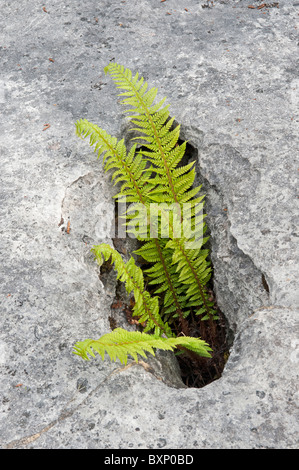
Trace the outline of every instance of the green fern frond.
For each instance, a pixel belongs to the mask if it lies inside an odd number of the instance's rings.
[[[205,287],[211,276],[211,269],[210,264],[206,259],[208,255],[208,250],[196,249],[187,249],[186,246],[189,240],[175,238],[168,241],[165,247],[173,250],[172,261],[177,267],[176,271],[179,275],[179,281],[187,286],[185,294],[188,300],[187,306],[197,307],[197,314],[204,314],[203,319],[212,318],[217,319],[217,312],[213,309],[213,302],[209,300],[209,296]]]
[[[132,257],[126,264],[119,253],[106,244],[96,246],[92,249],[99,262],[111,258],[117,273],[117,278],[124,282],[128,292],[133,292],[135,299],[133,315],[137,317],[139,322],[146,325],[144,334],[154,340],[160,339],[170,345],[172,340],[178,341],[175,347],[183,350],[188,349],[202,355],[203,351],[199,352],[199,340],[187,336],[176,338],[169,325],[177,319],[184,334],[184,320],[191,311],[200,315],[201,319],[216,318],[216,313],[205,287],[211,276],[211,267],[207,259],[208,251],[201,248],[209,238],[204,236],[206,229],[203,212],[204,196],[199,195],[200,187],[194,187],[195,175],[194,161],[179,167],[186,150],[186,142],[179,143],[180,127],[169,114],[169,105],[165,105],[165,98],[156,102],[157,88],[151,88],[137,72],[134,76],[131,71],[116,63],[110,63],[105,69],[122,92],[120,96],[134,127],[142,136],[133,138],[146,142],[139,151],[135,143],[128,154],[123,139],[119,141],[97,126],[85,120],[79,120],[76,125],[77,134],[84,138],[89,137],[89,141],[99,156],[103,154],[104,171],[112,171],[112,182],[120,185],[119,193],[114,197],[132,204],[123,215],[128,234],[132,233],[144,244],[135,253],[151,265],[145,271],[149,288],[153,291],[153,296],[146,290],[142,271],[137,265]],[[76,350],[87,356],[87,352],[92,355],[92,347],[104,358],[105,350],[113,361],[117,358],[126,363],[128,353],[134,358],[156,347],[145,338],[146,346],[143,350],[138,341],[133,341],[134,346],[125,348],[124,343],[110,344],[104,342],[110,335],[106,335],[97,342],[88,339]],[[158,216],[153,220],[147,215],[152,203],[157,203]],[[138,210],[138,204],[145,208],[145,213]],[[154,336],[146,335],[147,331],[154,331]],[[179,207],[178,211],[172,212],[173,206]]]
[[[146,169],[146,162],[140,154],[136,154],[136,144],[132,147],[128,155],[123,139],[119,141],[114,137],[112,137],[105,131],[96,125],[84,119],[76,121],[76,132],[79,137],[84,138],[89,137],[89,144],[94,147],[94,151],[98,153],[98,158],[104,153],[103,160],[105,167],[105,171],[113,169],[115,172],[112,177],[112,181],[117,177],[114,183],[123,182],[120,192],[117,196],[120,200],[124,194],[127,202],[140,202],[144,203],[153,186],[150,182],[150,173]]]
[[[77,135],[85,138],[89,137],[91,146],[95,145],[95,149],[98,153],[98,157],[104,152],[105,171],[113,169],[115,170],[111,180],[117,178],[115,182],[124,181],[120,191],[116,196],[120,202],[124,197],[126,202],[139,203],[146,207],[149,205],[149,196],[156,184],[148,178],[148,174],[151,174],[152,169],[145,170],[146,162],[142,160],[141,152],[136,156],[136,146],[133,146],[128,155],[126,155],[126,150],[123,139],[118,142],[117,139],[112,137],[103,130],[85,119],[80,119],[76,124]],[[139,229],[140,233],[139,239],[148,239],[147,224],[146,219],[142,218]],[[158,240],[154,240],[157,255],[161,263],[165,266],[163,256],[163,252],[160,248]],[[176,292],[172,283],[172,279],[170,274],[166,273],[168,286],[172,292]],[[135,216],[133,223],[133,233],[138,239],[138,234],[136,231],[136,224],[138,221]],[[130,221],[127,221],[128,233],[130,233]]]
[[[202,313],[203,307],[205,315],[201,318],[217,317],[211,301],[209,301],[205,286],[210,279],[211,275],[210,263],[206,261],[209,251],[201,249],[209,237],[204,238],[206,227],[203,221],[205,215],[200,213],[196,220],[198,237],[192,235],[192,227],[188,223],[184,228],[184,236],[179,236],[181,225],[180,215],[174,211],[171,218],[169,213],[162,204],[159,208],[162,214],[162,218],[164,222],[169,229],[169,241],[160,241],[162,249],[164,261],[163,265],[164,273],[159,276],[155,275],[151,269],[147,272],[161,283],[165,284],[165,273],[171,279],[172,285],[176,293],[179,285],[185,286],[184,296],[174,296],[175,304],[180,307],[177,311],[178,313],[187,307],[194,306],[198,306],[198,312]],[[151,241],[135,252],[151,263],[157,262],[157,256],[154,257],[155,249]],[[161,272],[161,266],[158,262],[156,265]],[[187,217],[184,222],[188,221]]]
[[[186,299],[180,295],[182,285],[179,280],[179,275],[176,271],[176,267],[172,262],[172,251],[165,249],[166,240],[159,240],[158,244],[156,238],[148,241],[139,249],[134,251],[134,253],[140,256],[145,260],[154,265],[144,271],[149,278],[149,284],[150,286],[158,284],[158,288],[155,289],[154,294],[162,294],[163,302],[163,306],[161,314],[164,318],[165,309],[167,306],[167,298],[165,294],[168,292],[172,299],[173,311],[176,317],[182,317],[184,309],[186,305]],[[171,323],[171,318],[168,319]]]
[[[87,339],[81,342],[77,342],[74,347],[74,354],[78,355],[86,360],[90,360],[89,356],[94,357],[96,351],[101,357],[103,361],[105,357],[106,352],[112,361],[119,359],[122,364],[127,364],[129,354],[138,363],[138,355],[145,357],[147,352],[155,356],[155,349],[169,350],[173,352],[176,348],[189,350],[203,357],[211,357],[210,353],[211,349],[204,341],[197,338],[189,337],[165,338],[155,335],[150,335],[140,332],[129,332],[121,328],[116,328],[110,333],[104,335],[98,340]]]
[[[180,132],[180,126],[178,125],[170,131],[169,127],[174,121],[173,117],[169,126],[169,115],[168,107],[162,107],[165,100],[160,101],[160,109],[156,106],[152,106],[158,90],[154,88],[148,90],[148,86],[144,79],[139,77],[138,73],[133,77],[131,71],[116,63],[110,63],[105,69],[105,73],[109,73],[118,87],[127,91],[119,96],[127,96],[121,103],[130,107],[129,111],[134,113],[131,117],[133,123],[142,134],[142,137],[148,142],[144,146],[151,152],[146,154],[147,158],[159,168],[163,168],[166,180],[166,184],[161,182],[164,187],[164,193],[170,192],[172,198],[174,202],[180,202],[174,187],[175,180],[171,171],[175,168],[174,163],[176,159],[173,153],[181,155],[180,149],[174,150],[179,147],[178,143]]]
[[[192,163],[182,168],[177,168],[179,161],[176,157],[181,155],[181,147],[178,143],[180,129],[179,125],[170,130],[175,118],[169,119],[168,107],[151,112],[151,107],[156,96],[156,88],[149,90],[146,82],[137,74],[133,77],[131,71],[116,63],[110,63],[105,69],[116,83],[118,88],[125,89],[125,98],[122,102],[125,106],[130,106],[133,112],[132,121],[139,129],[148,142],[145,146],[150,152],[142,152],[148,160],[157,167],[157,176],[155,180],[155,186],[148,196],[152,202],[170,202],[183,203],[190,202],[199,191],[200,187],[192,188],[195,177],[195,171]],[[204,291],[204,279],[208,279],[208,270],[206,277],[200,276],[190,267],[191,272],[198,288],[198,294],[209,315],[210,309]],[[188,266],[192,266],[191,260],[189,260],[189,251],[184,250],[184,259]],[[196,226],[194,215],[191,223]],[[167,247],[173,249],[174,245],[170,243]],[[183,150],[186,144],[184,142]]]
[[[135,301],[135,305],[133,309],[133,315],[138,317],[138,321],[142,323],[146,322],[146,327],[145,331],[154,330],[155,334],[161,335],[164,334],[169,337],[174,336],[168,324],[163,322],[159,313],[159,297],[151,297],[149,293],[144,289],[144,279],[142,270],[135,263],[134,259],[131,257],[127,263],[124,262],[120,254],[108,244],[103,243],[93,247],[92,251],[101,266],[103,262],[103,257],[106,262],[111,256],[111,260],[117,273],[117,279],[123,282],[128,293],[134,292]]]

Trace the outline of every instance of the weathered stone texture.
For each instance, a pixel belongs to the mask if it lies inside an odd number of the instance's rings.
[[[2,1],[0,13],[0,109],[0,211],[1,301],[0,362],[1,372],[0,436],[1,448],[296,448],[298,444],[298,201],[296,193],[298,166],[298,2],[286,0],[277,7],[257,8],[259,1],[176,1],[129,0],[46,1],[45,9],[35,0]],[[84,362],[71,353],[76,341],[110,332],[109,317],[116,287],[113,275],[103,283],[89,250],[94,243],[111,240],[102,228],[111,222],[113,187],[87,144],[75,136],[74,122],[79,118],[87,118],[118,137],[124,136],[126,127],[113,83],[102,69],[112,59],[138,72],[170,102],[172,114],[182,126],[182,135],[198,153],[198,167],[206,196],[215,288],[218,302],[226,316],[235,340],[222,378],[201,389],[184,389],[172,358],[163,354],[137,365],[132,362],[124,369],[108,360]],[[120,311],[117,319],[125,325]]]

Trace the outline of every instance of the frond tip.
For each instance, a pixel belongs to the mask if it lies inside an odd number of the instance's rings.
[[[133,257],[125,264],[120,254],[114,249],[107,244],[103,243],[93,247],[92,251],[94,252],[100,264],[102,263],[102,255],[106,261],[111,257],[114,267],[117,272],[117,278],[124,282],[128,293],[134,292],[135,301],[135,305],[133,309],[133,315],[139,317],[139,323],[147,322],[145,332],[152,329],[153,329],[156,335],[174,336],[168,324],[163,322],[159,313],[159,300],[157,296],[153,297],[144,289],[144,280],[142,270],[135,263]]]
[[[127,364],[128,354],[138,363],[138,354],[146,358],[146,351],[155,356],[155,349],[169,350],[180,349],[188,349],[204,357],[211,357],[210,353],[211,349],[203,340],[197,338],[189,337],[165,338],[157,335],[151,335],[140,332],[129,332],[121,328],[116,328],[110,333],[104,335],[98,340],[87,339],[81,342],[77,342],[74,347],[74,354],[78,355],[86,360],[90,360],[90,356],[95,357],[94,352],[97,352],[101,357],[103,361],[105,357],[106,352],[112,361],[119,359],[122,364]]]

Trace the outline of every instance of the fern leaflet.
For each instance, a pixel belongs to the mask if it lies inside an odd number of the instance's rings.
[[[98,340],[87,339],[81,342],[77,342],[74,347],[74,354],[81,356],[84,360],[90,360],[89,356],[95,357],[94,352],[98,352],[104,361],[105,353],[107,353],[112,361],[119,359],[122,364],[127,364],[128,355],[132,356],[135,361],[138,362],[138,354],[146,358],[146,351],[155,356],[155,349],[169,350],[172,351],[176,349],[187,349],[204,357],[211,357],[210,353],[211,349],[204,341],[197,338],[189,337],[165,338],[158,335],[151,335],[140,332],[129,332],[121,328],[116,328],[110,333],[104,335]]]

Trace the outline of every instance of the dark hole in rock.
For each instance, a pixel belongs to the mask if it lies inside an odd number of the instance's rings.
[[[185,355],[178,355],[177,359],[180,367],[182,380],[187,387],[192,387],[201,388],[220,378],[229,355],[229,348],[230,348],[227,331],[227,323],[224,315],[217,306],[217,300],[213,291],[213,277],[206,287],[210,296],[214,301],[218,312],[219,320],[202,320],[196,316],[194,310],[187,318],[187,322],[188,336],[199,337],[207,342],[213,350],[211,358],[204,358],[197,355],[191,358]],[[181,166],[185,165],[193,160],[197,163],[198,154],[197,149],[187,142],[185,155],[180,163]],[[128,245],[128,239],[122,239],[117,237],[113,239],[114,247],[121,253],[125,255],[130,254],[132,246]],[[149,266],[142,258],[138,257],[137,260],[143,271]],[[178,321],[170,323],[177,335],[180,331]],[[121,223],[118,218],[118,206],[116,202],[115,208],[116,226]],[[149,293],[153,294],[155,287],[151,291],[148,286]],[[140,145],[139,150],[141,151],[145,148]],[[179,145],[183,142],[179,140]],[[131,307],[126,306],[127,310]]]
[[[224,369],[227,360],[229,356],[229,342],[227,332],[227,327],[226,320],[224,315],[217,306],[217,301],[214,294],[211,280],[207,287],[210,295],[214,300],[219,318],[218,320],[202,320],[194,314],[188,316],[189,335],[195,337],[199,337],[208,343],[212,350],[212,358],[206,358],[197,356],[196,360],[182,355],[177,357],[181,371],[182,381],[189,387],[201,388],[220,378]]]
[[[113,268],[113,266],[110,261],[109,259],[108,261],[104,261],[100,267],[100,276],[102,281],[105,277],[105,275],[111,272]]]

